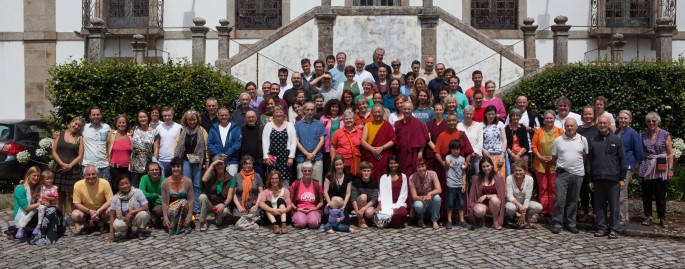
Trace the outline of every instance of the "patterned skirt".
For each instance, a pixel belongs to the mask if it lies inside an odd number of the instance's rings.
[[[185,199],[180,199],[173,202],[169,205],[168,213],[169,217],[169,233],[175,235],[183,233],[186,231],[192,231],[192,228],[189,226],[186,227],[184,224],[187,217],[193,217],[189,215],[188,201]]]
[[[73,192],[73,188],[75,183],[79,180],[83,179],[83,167],[79,164],[75,165],[71,170],[63,171],[61,167],[55,163],[50,169],[54,174],[54,184],[58,187],[60,191],[69,192]]]

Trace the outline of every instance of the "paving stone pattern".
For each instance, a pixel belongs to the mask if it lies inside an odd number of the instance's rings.
[[[236,231],[229,227],[221,229],[211,225],[209,231],[204,233],[196,231],[188,235],[169,236],[158,230],[153,231],[152,236],[144,241],[136,239],[118,241],[112,244],[106,243],[106,235],[98,236],[87,235],[73,236],[69,233],[52,246],[33,246],[14,240],[0,239],[0,268],[110,268],[320,268],[334,266],[340,268],[385,268],[408,267],[435,268],[494,268],[663,268],[683,267],[683,262],[679,258],[685,257],[685,242],[660,239],[622,237],[616,240],[604,238],[595,238],[588,232],[573,234],[564,231],[556,235],[541,227],[531,230],[509,230],[495,231],[489,227],[469,231],[462,228],[433,230],[410,227],[400,230],[368,228],[354,234],[342,233],[327,235],[321,230],[298,230],[291,227],[289,235],[274,235],[269,228],[263,227],[255,231]]]

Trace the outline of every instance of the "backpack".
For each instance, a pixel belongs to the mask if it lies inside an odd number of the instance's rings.
[[[63,236],[66,230],[66,220],[61,212],[55,207],[47,207],[42,222],[40,235],[33,235],[27,242],[32,245],[50,245],[55,244],[60,237]]]

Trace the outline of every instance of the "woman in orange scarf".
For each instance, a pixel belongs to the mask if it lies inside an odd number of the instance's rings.
[[[230,187],[234,194],[233,197],[233,201],[234,205],[233,214],[234,219],[238,219],[245,214],[254,213],[260,209],[257,202],[259,196],[263,189],[263,181],[260,175],[255,173],[253,168],[254,160],[251,156],[247,155],[242,157],[241,162],[242,169],[239,173],[235,174],[231,183]]]

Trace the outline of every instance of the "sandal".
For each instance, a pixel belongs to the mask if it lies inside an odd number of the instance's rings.
[[[205,222],[201,222],[200,225],[200,232],[206,232],[208,229],[208,224],[205,220]]]
[[[433,228],[434,230],[438,230],[440,227],[440,226],[437,222],[433,222]]]
[[[615,232],[613,231],[609,233],[608,236],[609,239],[616,239],[618,238],[618,234]]]
[[[603,237],[608,235],[608,233],[602,230],[599,230],[593,234],[595,235],[593,236],[598,237]]]
[[[653,218],[649,217],[645,219],[642,223],[643,226],[650,226],[652,223],[652,219]]]
[[[502,226],[498,226],[493,228],[496,230],[498,230],[498,231],[503,229],[503,227]]]

